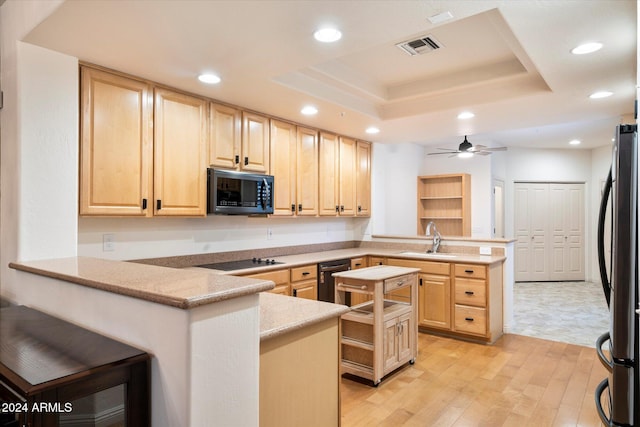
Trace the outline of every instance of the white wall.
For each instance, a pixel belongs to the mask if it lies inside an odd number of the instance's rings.
[[[322,243],[361,240],[369,222],[368,218],[257,218],[243,216],[233,216],[214,215],[202,218],[79,218],[78,255],[121,260],[208,253]],[[110,252],[103,251],[103,234],[114,234],[115,250]],[[270,238],[267,230],[271,230]]]
[[[77,194],[77,158],[78,106],[77,61],[73,58],[24,43],[20,41],[34,27],[60,5],[60,1],[33,1],[29,2],[9,1],[0,6],[1,73],[4,102],[1,117],[0,193],[0,238],[2,250],[0,254],[0,280],[3,295],[10,297],[16,293],[15,273],[8,269],[8,263],[18,259],[34,259],[75,255],[77,236],[76,214]]]
[[[372,234],[416,235],[417,225],[417,178],[421,173],[424,154],[424,147],[414,144],[403,143],[391,145],[374,144],[372,164],[372,215],[371,224]]]

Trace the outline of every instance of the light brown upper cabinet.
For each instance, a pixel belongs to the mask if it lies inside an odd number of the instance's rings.
[[[214,103],[210,103],[210,110],[209,123],[210,127],[209,142],[209,166],[231,169],[238,168],[240,164],[242,112],[238,109]]]
[[[297,215],[314,216],[318,215],[318,184],[319,164],[318,133],[316,130],[302,127],[298,127],[297,132],[297,158],[296,162],[297,166],[296,179],[296,199],[298,204],[296,208]]]
[[[356,150],[356,207],[356,216],[371,216],[371,144],[367,142],[359,141],[358,140]]]
[[[338,136],[321,131],[319,143],[319,214],[325,216],[335,216],[339,214],[338,194],[339,182],[339,141]]]
[[[286,216],[301,215],[315,216],[318,212],[317,206],[318,194],[318,154],[317,131],[310,129],[299,127],[293,124],[276,120],[271,120],[270,145],[270,172],[274,177],[274,215]]]
[[[290,123],[275,120],[271,120],[270,143],[270,172],[274,177],[274,211],[273,215],[288,216],[295,215],[296,208],[296,126]]]
[[[258,114],[247,112],[242,112],[242,150],[240,162],[240,169],[244,171],[250,171],[264,173],[269,173],[269,148],[270,138],[269,133],[270,129],[269,122],[269,118]]]
[[[356,212],[356,140],[345,137],[340,137],[339,150],[339,202],[340,210],[339,214],[342,216],[354,216]]]
[[[152,211],[150,206],[152,194],[153,125],[152,116],[153,112],[152,87],[145,82],[89,68],[81,67],[81,138],[80,161],[80,215],[150,216]]]
[[[322,132],[320,136],[319,150],[320,202],[320,215],[333,216],[354,216],[358,215],[365,216],[370,216],[370,165],[371,151],[369,143],[345,137],[340,137]]]
[[[206,216],[206,170],[208,145],[207,126],[207,101],[165,89],[155,88],[148,82],[82,65],[81,70],[81,86],[80,215],[111,216]]]
[[[204,99],[156,87],[155,92],[154,156],[154,215],[163,216],[206,216],[206,171],[208,156],[208,102]]]

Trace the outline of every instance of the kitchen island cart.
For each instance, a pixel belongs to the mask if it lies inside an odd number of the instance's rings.
[[[361,269],[335,273],[335,303],[345,304],[347,294],[364,294],[370,296],[371,300],[351,307],[351,311],[341,316],[341,372],[371,380],[377,386],[384,376],[408,362],[413,363],[417,355],[417,273],[419,269],[413,268],[381,265]]]

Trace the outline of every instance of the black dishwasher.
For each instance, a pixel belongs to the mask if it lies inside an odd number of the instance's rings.
[[[337,260],[320,263],[318,265],[318,283],[317,287],[318,291],[318,301],[335,302],[335,281],[332,275],[332,273],[350,270],[351,263],[350,259],[344,259],[340,260]],[[346,292],[346,305],[350,306],[350,294]]]

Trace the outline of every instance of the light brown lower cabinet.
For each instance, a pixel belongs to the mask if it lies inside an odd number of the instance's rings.
[[[418,278],[418,326],[423,330],[476,339],[486,342],[493,342],[502,335],[503,319],[502,287],[503,287],[502,263],[487,264],[472,264],[424,261],[395,258],[388,258],[387,264],[408,267],[416,267],[421,269]]]
[[[336,427],[340,425],[340,403],[339,332],[339,316],[260,342],[259,427],[303,426],[308,427]]]
[[[317,264],[310,264],[304,266],[277,270],[260,273],[250,274],[245,277],[274,281],[275,287],[267,292],[308,299],[317,300]]]
[[[291,295],[295,297],[317,300],[317,264],[306,265],[306,266],[291,268],[290,272],[291,282]]]
[[[290,280],[289,269],[284,269],[280,270],[272,271],[262,273],[250,274],[243,277],[254,278],[264,280],[269,280],[275,282],[275,287],[268,292],[285,295],[290,295]]]

